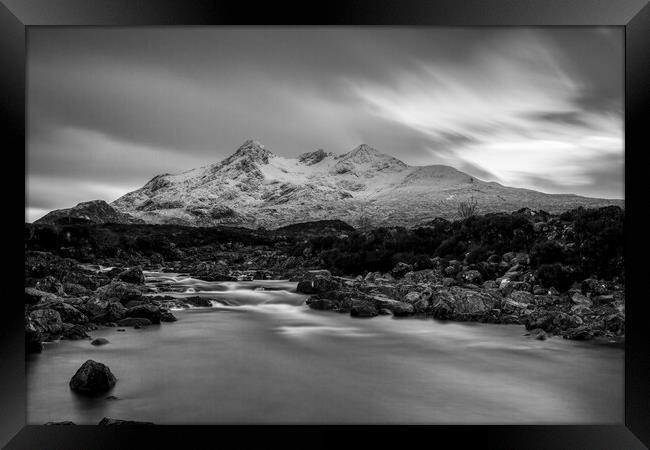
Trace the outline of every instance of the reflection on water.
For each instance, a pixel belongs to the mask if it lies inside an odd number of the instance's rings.
[[[357,319],[341,314],[311,310],[303,304],[306,296],[294,293],[295,283],[283,281],[207,283],[179,274],[147,274],[152,285],[168,284],[184,292],[192,287],[197,293],[177,293],[173,296],[202,295],[215,299],[215,307],[177,311],[178,322],[120,332],[108,327],[91,333],[93,337],[106,337],[111,344],[94,348],[88,341],[64,341],[47,345],[42,354],[28,356],[28,422],[34,424],[66,420],[93,425],[105,416],[166,424],[201,423],[622,423],[623,391],[623,350],[554,338],[544,341],[525,338],[523,326],[452,323],[413,318],[400,319],[382,316],[371,319]],[[106,363],[119,380],[113,390],[105,395],[114,395],[119,399],[85,398],[69,391],[68,380],[87,358]]]

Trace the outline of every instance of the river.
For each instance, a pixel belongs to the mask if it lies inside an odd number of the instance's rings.
[[[179,321],[119,332],[114,328],[104,328],[91,332],[92,338],[105,337],[111,343],[96,348],[86,340],[47,343],[42,353],[27,356],[27,419],[30,424],[69,420],[79,424],[96,424],[104,416],[162,424],[305,423],[532,424],[621,423],[623,419],[624,350],[554,337],[541,342],[525,336],[524,326],[444,322],[431,319],[382,316],[362,320],[343,314],[311,310],[304,303],[306,296],[294,292],[296,284],[286,281],[203,282],[176,274],[149,273],[147,282],[153,286],[168,285],[179,291],[175,296],[200,295],[218,299],[213,308],[196,308],[174,311]],[[89,358],[107,364],[118,379],[116,386],[104,396],[88,398],[72,392],[67,384],[78,367]]]

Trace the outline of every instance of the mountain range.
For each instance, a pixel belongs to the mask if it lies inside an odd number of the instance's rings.
[[[196,226],[234,225],[256,228],[274,228],[294,223],[319,220],[338,219],[355,225],[362,219],[373,226],[415,226],[439,217],[450,219],[458,217],[458,204],[473,199],[480,214],[491,212],[510,212],[524,207],[555,213],[578,207],[623,206],[623,201],[591,198],[568,194],[547,194],[532,190],[504,186],[495,182],[486,182],[446,165],[411,166],[390,155],[384,154],[365,144],[360,145],[349,152],[339,155],[319,149],[293,158],[282,157],[273,153],[257,141],[248,140],[230,156],[219,162],[176,174],[158,174],[142,187],[119,198],[109,205],[102,201],[84,202],[70,209],[56,210],[39,219],[35,223],[59,223],[72,220],[95,222],[174,224]]]

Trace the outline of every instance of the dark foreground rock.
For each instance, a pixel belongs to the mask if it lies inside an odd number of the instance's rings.
[[[70,388],[75,391],[85,394],[91,395],[105,392],[113,388],[116,382],[116,378],[107,366],[101,363],[91,360],[87,360],[77,371],[72,378],[69,383]]]
[[[104,417],[97,425],[105,426],[126,425],[130,426],[135,425],[154,425],[154,423],[150,422],[123,420]]]

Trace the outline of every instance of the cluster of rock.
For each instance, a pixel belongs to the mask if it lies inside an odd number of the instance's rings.
[[[338,311],[356,317],[371,317],[391,314],[395,316],[428,315],[438,319],[524,325],[536,338],[543,339],[549,334],[577,340],[600,338],[619,341],[625,338],[625,302],[623,285],[590,278],[562,293],[553,287],[545,288],[539,284],[534,271],[529,268],[530,259],[526,253],[507,253],[499,257],[492,257],[488,263],[503,267],[505,273],[496,279],[484,280],[480,272],[453,260],[448,263],[434,257],[435,268],[415,271],[409,264],[398,263],[390,273],[370,273],[352,280],[333,276],[326,270],[307,271],[298,281],[297,292],[311,294],[306,303],[313,309]]]
[[[147,289],[144,285],[145,278],[141,268],[135,267],[102,271],[82,266],[72,260],[58,257],[49,253],[29,251],[25,255],[25,335],[27,352],[41,352],[43,342],[58,339],[91,339],[86,332],[97,329],[98,325],[108,326],[139,327],[177,320],[172,313],[158,302],[145,295]]]

